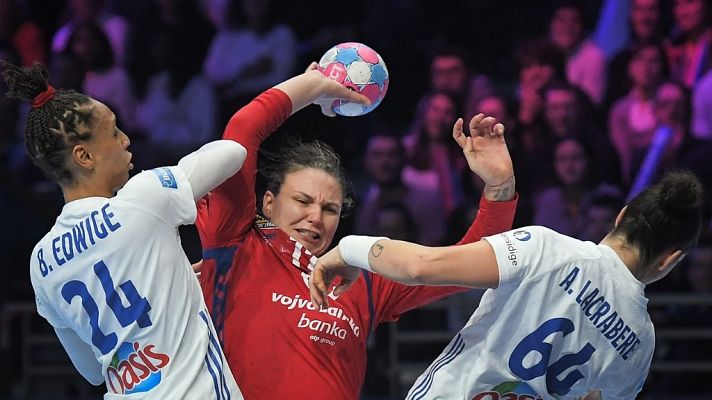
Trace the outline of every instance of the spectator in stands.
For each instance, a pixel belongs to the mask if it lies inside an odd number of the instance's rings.
[[[405,150],[399,138],[393,135],[377,134],[369,138],[364,157],[364,166],[370,179],[371,183],[358,208],[357,213],[355,231],[364,234],[377,234],[385,205],[400,204],[406,208],[415,227],[413,236],[420,242],[435,245],[441,244],[446,232],[446,228],[442,200],[437,190],[404,179],[403,174],[406,158]],[[391,211],[387,216],[394,216]],[[408,217],[402,219],[407,222]]]
[[[622,191],[618,188],[614,186],[606,184],[601,184],[588,194],[582,205],[583,213],[583,230],[580,234],[578,239],[599,243],[613,228],[617,214],[624,205],[624,197]]]
[[[468,115],[469,106],[477,103],[484,97],[494,93],[494,88],[492,82],[486,75],[477,73],[470,68],[467,52],[455,46],[449,45],[440,45],[431,57],[430,66],[430,90],[434,92],[441,92],[449,95],[456,104],[458,115]]]
[[[586,145],[590,150],[590,164],[597,166],[592,172],[592,183],[608,182],[618,185],[620,178],[620,164],[614,148],[602,129],[595,106],[591,102],[587,95],[578,87],[568,84],[554,82],[543,89],[544,106],[543,117],[543,128],[553,140],[558,140],[567,136],[573,136]]]
[[[276,22],[273,15],[274,5],[273,0],[229,0],[229,15],[226,28],[218,31],[213,39],[204,63],[204,74],[215,87],[220,97],[225,103],[224,107],[230,115],[237,106],[241,105],[258,93],[284,80],[292,74],[296,59],[295,47],[297,41],[291,27]]]
[[[666,44],[671,73],[673,78],[683,83],[687,88],[692,89],[696,83],[712,66],[712,4],[707,0],[673,0],[673,13],[676,29]]]
[[[549,39],[566,54],[566,72],[568,81],[584,90],[594,103],[598,104],[602,103],[606,82],[606,59],[604,53],[594,41],[586,37],[587,33],[584,26],[585,12],[582,3],[576,0],[561,0],[555,6],[549,22]]]
[[[80,61],[84,75],[82,86],[82,91],[93,98],[111,106],[125,130],[133,129],[135,101],[130,78],[125,68],[116,62],[109,39],[100,26],[93,22],[83,22],[74,25],[68,43],[68,50]]]
[[[543,189],[533,199],[534,207],[533,224],[545,226],[572,237],[579,237],[583,230],[584,214],[581,205],[592,189],[590,179],[590,152],[582,142],[572,137],[565,137],[554,146],[553,168],[555,172],[556,184]]]
[[[461,150],[451,138],[451,126],[457,111],[455,102],[447,94],[439,92],[424,95],[420,100],[412,129],[409,134],[404,137],[403,141],[407,156],[407,163],[404,173],[404,180],[424,186],[429,190],[436,190],[441,197],[446,217],[458,206],[462,203],[463,199],[461,176],[466,167],[463,159],[460,155]]]
[[[629,78],[632,85],[627,95],[614,103],[609,116],[609,129],[608,133],[611,141],[614,145],[621,161],[622,176],[625,184],[630,185],[651,142],[658,124],[654,109],[657,89],[667,75],[665,55],[663,48],[655,43],[637,45],[631,52],[630,62],[627,69]]]
[[[0,43],[6,43],[12,45],[19,54],[21,64],[24,66],[30,66],[34,62],[46,63],[47,59],[46,40],[45,34],[37,24],[27,18],[22,14],[17,0],[0,0]]]
[[[547,40],[541,39],[532,39],[524,42],[518,46],[516,57],[518,65],[518,91],[517,96],[519,103],[517,118],[519,125],[526,127],[535,123],[543,108],[543,100],[541,96],[541,90],[550,83],[556,81],[566,81],[566,60],[563,52]],[[524,147],[530,147],[527,143]]]
[[[660,0],[631,0],[628,9],[628,20],[631,37],[630,42],[622,49],[615,54],[609,62],[607,71],[606,108],[610,107],[614,102],[628,93],[632,84],[629,75],[628,68],[633,51],[643,45],[661,43],[665,35],[665,27]],[[667,65],[667,58],[663,60]]]
[[[68,49],[70,37],[76,29],[77,25],[85,23],[92,22],[98,25],[107,37],[111,46],[117,64],[123,65],[126,48],[127,37],[130,27],[128,21],[123,17],[114,13],[110,10],[109,3],[105,0],[67,0],[63,17],[64,23],[55,33],[52,39],[51,50],[54,53],[60,53]]]

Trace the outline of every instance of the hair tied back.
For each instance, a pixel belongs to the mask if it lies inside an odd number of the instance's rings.
[[[53,98],[55,94],[55,89],[52,85],[48,85],[46,90],[40,93],[33,99],[32,104],[33,109],[41,107]]]

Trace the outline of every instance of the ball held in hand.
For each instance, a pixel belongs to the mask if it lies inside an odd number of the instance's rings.
[[[389,82],[389,76],[387,68],[381,56],[371,48],[361,43],[348,42],[339,44],[329,49],[320,59],[318,69],[326,76],[337,81],[350,88],[368,97],[371,102],[368,106],[343,100],[336,100],[332,105],[332,110],[337,114],[345,116],[358,116],[363,115],[373,110],[380,104],[386,93]]]

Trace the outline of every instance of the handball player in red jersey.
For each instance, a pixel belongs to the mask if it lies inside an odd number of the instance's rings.
[[[315,400],[358,399],[366,370],[366,340],[379,323],[397,320],[403,312],[468,289],[456,287],[410,287],[364,272],[349,292],[337,297],[332,294],[328,309],[318,310],[310,302],[308,279],[317,257],[329,250],[342,213],[354,202],[346,193],[347,184],[338,156],[326,145],[317,141],[280,149],[281,156],[264,172],[268,187],[263,196],[261,215],[257,215],[255,189],[258,150],[262,142],[292,114],[311,103],[320,104],[324,114],[334,116],[329,106],[336,97],[364,103],[365,99],[318,72],[314,63],[307,71],[264,92],[234,115],[225,129],[223,139],[236,141],[247,149],[247,157],[241,170],[199,202],[197,224],[203,247],[201,283],[207,303],[230,366],[246,399],[280,399],[308,397]],[[492,118],[478,115],[469,122],[472,139],[466,138],[463,150],[475,159],[473,171],[486,183],[477,217],[460,243],[467,243],[511,229],[517,202],[512,164],[503,136],[504,127]],[[453,128],[455,138],[463,138],[463,121],[458,119]]]

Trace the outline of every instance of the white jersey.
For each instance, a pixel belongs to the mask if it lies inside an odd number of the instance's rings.
[[[207,313],[199,283],[182,249],[177,226],[195,222],[197,211],[190,185],[180,167],[164,167],[140,173],[134,177],[112,198],[94,197],[79,199],[66,204],[52,229],[34,248],[30,264],[32,284],[35,292],[38,312],[57,329],[71,328],[93,353],[101,368],[108,392],[104,399],[130,398],[135,399],[243,399],[220,348],[211,319]],[[82,348],[64,346],[74,361]]]
[[[543,227],[527,227],[485,238],[494,248],[499,269],[500,281],[498,288],[486,291],[479,306],[466,325],[410,389],[407,399],[457,399],[480,400],[515,399],[570,399],[585,395],[590,390],[602,390],[603,399],[634,399],[645,381],[654,350],[654,329],[648,314],[643,284],[635,278],[610,247],[570,238]]]

